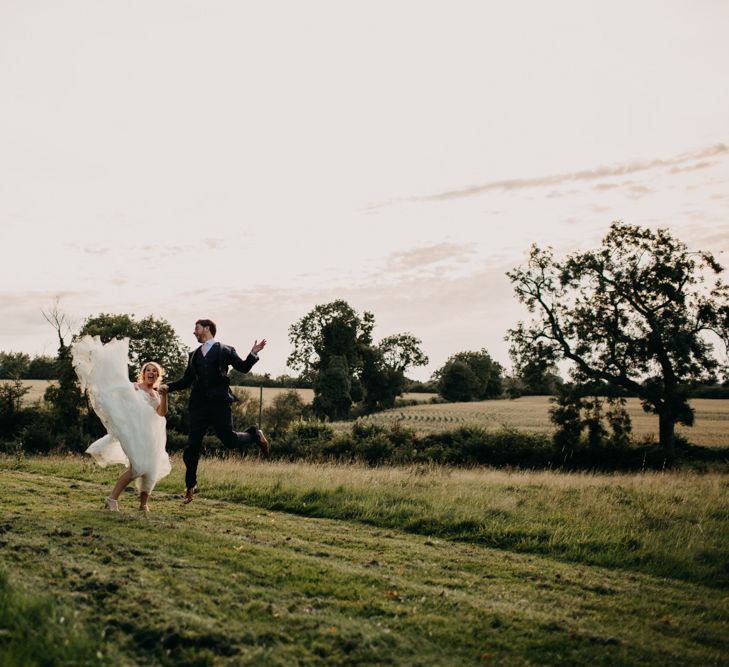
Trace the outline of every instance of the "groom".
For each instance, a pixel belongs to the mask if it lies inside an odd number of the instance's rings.
[[[250,353],[245,360],[241,359],[233,347],[215,341],[216,325],[211,319],[200,319],[195,323],[194,336],[201,345],[189,355],[188,364],[182,379],[159,386],[162,394],[192,387],[189,402],[189,417],[190,425],[187,446],[183,454],[186,470],[186,485],[185,504],[191,502],[197,490],[197,469],[201,451],[203,437],[211,425],[217,436],[226,447],[240,449],[251,443],[257,443],[264,455],[268,455],[270,450],[269,444],[263,433],[255,425],[241,433],[233,431],[231,404],[237,399],[230,390],[230,381],[227,374],[229,365],[246,374],[258,360],[258,353],[266,346],[266,340],[255,341]]]

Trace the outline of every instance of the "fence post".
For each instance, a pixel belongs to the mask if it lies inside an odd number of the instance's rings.
[[[263,390],[263,386],[260,386],[259,403],[259,413],[258,428],[262,430],[262,412]]]

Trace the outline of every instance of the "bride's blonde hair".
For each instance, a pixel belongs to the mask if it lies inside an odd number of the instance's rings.
[[[150,361],[143,364],[137,378],[137,382],[140,384],[144,384],[144,376],[146,369],[150,366],[154,367],[158,371],[158,375],[157,379],[153,385],[153,389],[157,389],[161,383],[163,377],[165,372],[163,367],[156,362]]]

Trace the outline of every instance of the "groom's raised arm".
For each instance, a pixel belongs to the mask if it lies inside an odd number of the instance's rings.
[[[247,373],[258,360],[258,353],[266,346],[266,340],[264,339],[259,342],[255,341],[250,353],[245,360],[241,358],[233,347],[229,347],[230,353],[230,357],[229,362],[232,367],[241,372]]]

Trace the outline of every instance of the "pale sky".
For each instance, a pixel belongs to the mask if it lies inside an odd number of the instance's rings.
[[[339,298],[376,315],[375,339],[406,330],[421,338],[431,365],[409,374],[424,380],[454,352],[484,348],[508,368],[506,331],[525,316],[504,273],[524,261],[530,244],[553,245],[558,255],[598,245],[613,220],[670,229],[693,248],[712,251],[729,266],[729,2],[723,0],[467,2],[244,2],[240,0],[0,1],[0,350],[56,354],[56,335],[40,314],[59,298],[61,310],[79,327],[86,317],[107,312],[166,318],[191,347],[194,320],[206,316],[218,322],[219,339],[245,352],[256,337],[270,341],[255,372],[287,373],[288,327],[315,306]]]

